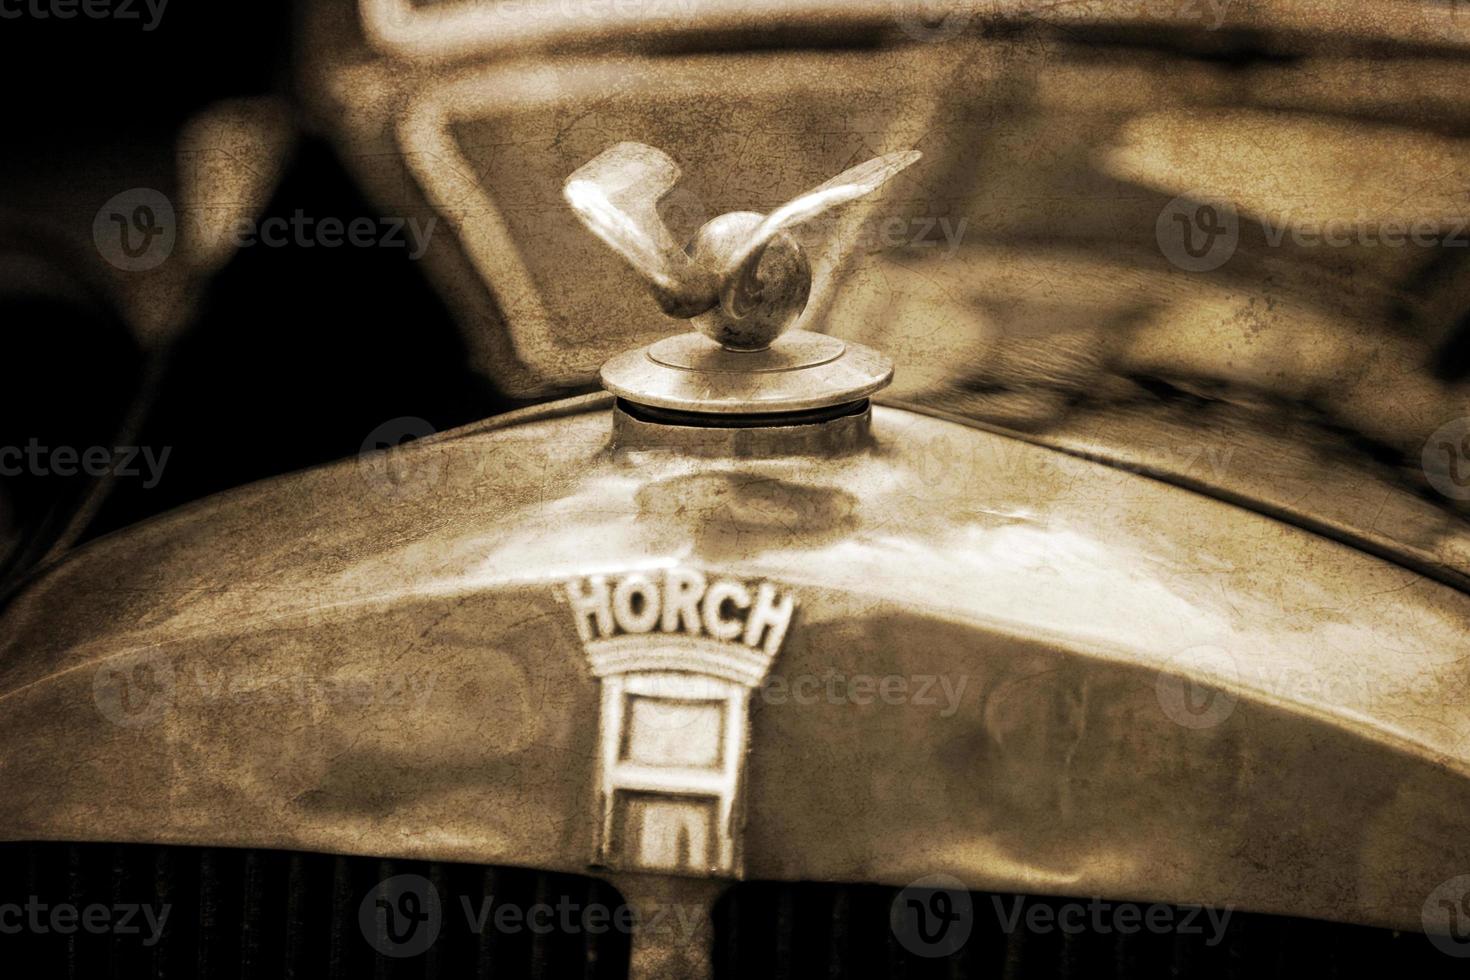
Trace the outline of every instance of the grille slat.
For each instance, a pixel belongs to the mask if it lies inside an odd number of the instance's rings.
[[[332,859],[331,912],[328,930],[329,959],[328,976],[333,980],[347,980],[347,930],[349,926],[348,911],[352,886],[348,859],[339,856]]]
[[[258,850],[140,845],[0,843],[0,904],[72,905],[79,926],[89,906],[151,905],[171,907],[161,936],[151,944],[149,920],[139,911],[129,919],[134,932],[31,929],[0,935],[0,963],[25,962],[34,976],[185,978],[465,978],[581,977],[598,980],[626,977],[630,936],[613,925],[622,901],[615,889],[596,879],[521,869]],[[750,882],[735,885],[715,907],[713,960],[717,977],[787,977],[1035,980],[1039,978],[1233,978],[1371,975],[1464,976],[1464,962],[1437,951],[1423,935],[1235,912],[1217,938],[1210,921],[1197,914],[1203,932],[1096,929],[1030,929],[1025,924],[1033,908],[1043,921],[1058,922],[1071,899],[970,893],[970,937],[951,955],[921,956],[891,928],[891,910],[900,890],[881,886]],[[383,935],[407,929],[423,907],[383,883],[407,875],[438,897],[439,931],[434,942],[412,956],[387,955]],[[509,905],[520,912],[519,927],[501,928],[497,915]],[[603,909],[603,929],[585,928],[584,912]],[[527,914],[540,905],[539,930]],[[360,914],[367,909],[368,936]]]
[[[153,931],[141,911],[132,914],[129,934],[117,929],[0,933],[0,973],[7,964],[26,963],[26,976],[78,978],[225,978],[242,980],[331,977],[343,980],[429,978],[584,977],[588,980],[620,980],[626,976],[629,936],[614,928],[584,930],[582,916],[591,902],[612,911],[623,903],[615,890],[588,877],[423,861],[391,861],[282,851],[140,845],[41,843],[0,843],[0,905],[16,903],[25,915],[29,895],[51,908],[63,904],[76,909],[78,923],[89,905],[151,907],[157,916],[164,902],[171,907],[157,942],[145,942]],[[439,897],[439,929],[435,941],[412,956],[389,956],[364,936],[359,914],[363,901],[383,880],[398,875],[420,875]],[[552,912],[502,934],[494,926],[495,909],[508,905],[527,912],[539,903]],[[466,908],[477,911],[488,901],[491,909],[483,930],[476,930]]]
[[[736,884],[714,908],[716,976],[839,976],[851,980],[867,978],[1049,980],[1053,978],[1155,980],[1401,975],[1428,978],[1466,976],[1466,961],[1442,954],[1421,934],[1233,911],[1218,933],[1207,912],[1164,905],[1158,909],[1180,924],[1190,915],[1188,930],[1138,928],[1127,933],[1112,927],[1111,910],[1128,903],[1103,902],[1102,928],[1097,927],[1091,900],[970,893],[969,938],[950,955],[925,955],[899,939],[889,922],[894,900],[909,893],[885,886],[751,882]],[[1040,923],[1060,923],[1066,911],[1069,928],[1026,926],[1034,908]],[[1138,913],[1146,912],[1149,903],[1133,903]],[[803,910],[822,910],[820,922]]]
[[[477,931],[477,946],[476,977],[480,980],[491,980],[494,976],[494,965],[497,960],[500,932],[493,928],[486,928]],[[485,896],[493,896],[497,894],[498,878],[496,869],[487,866],[482,873],[480,895]]]

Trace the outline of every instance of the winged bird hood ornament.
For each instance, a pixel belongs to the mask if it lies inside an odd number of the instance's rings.
[[[716,217],[701,227],[687,247],[676,241],[657,213],[657,204],[676,184],[682,171],[666,153],[638,142],[622,142],[608,149],[568,176],[563,196],[586,226],[625,259],[648,284],[662,309],[671,316],[696,320],[695,327],[730,350],[762,350],[787,329],[803,311],[811,286],[811,270],[801,247],[785,232],[829,210],[869,194],[922,157],[916,150],[885,154],[847,170],[764,215],[753,212],[733,212]]]

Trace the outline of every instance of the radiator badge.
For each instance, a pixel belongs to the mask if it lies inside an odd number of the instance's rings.
[[[693,569],[675,569],[660,573],[634,573],[614,578],[594,576],[567,582],[566,594],[593,673],[601,682],[599,765],[600,826],[596,862],[610,868],[738,877],[740,873],[740,808],[750,694],[762,683],[791,624],[797,602],[770,583],[710,577]]]

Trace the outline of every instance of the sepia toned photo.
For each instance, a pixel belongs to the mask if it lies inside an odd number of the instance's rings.
[[[0,976],[23,978],[762,980],[1156,980],[1470,976],[1470,0],[258,0],[0,0],[6,125],[0,188]]]

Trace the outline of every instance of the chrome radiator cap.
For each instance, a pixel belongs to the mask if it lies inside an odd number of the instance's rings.
[[[632,404],[694,415],[763,416],[766,424],[778,421],[770,416],[823,410],[858,403],[890,383],[894,371],[890,359],[875,350],[830,336],[796,330],[777,339],[769,348],[751,352],[726,348],[697,333],[682,334],[614,358],[602,367],[601,380],[605,388]]]

